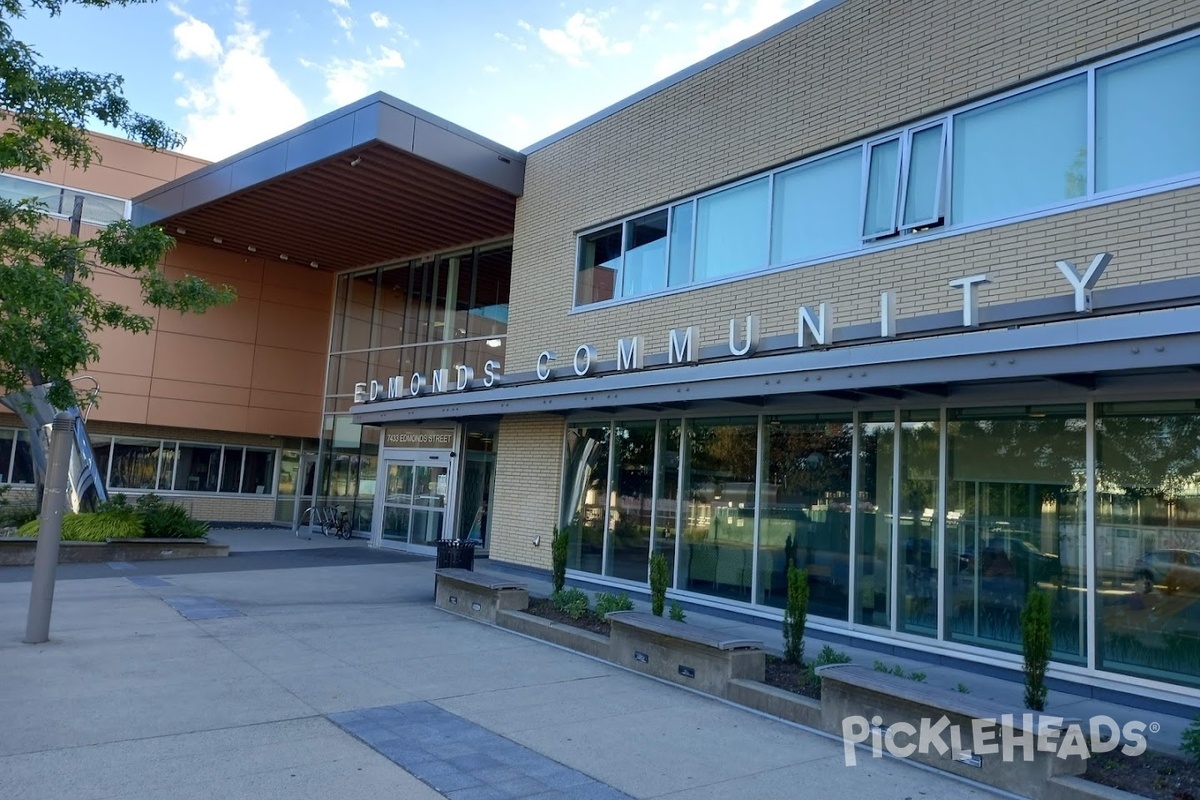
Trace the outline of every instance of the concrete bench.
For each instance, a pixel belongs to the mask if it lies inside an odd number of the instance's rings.
[[[692,624],[661,618],[645,612],[621,611],[608,613],[607,618],[611,624],[609,658],[622,666],[726,698],[730,679],[763,680],[765,675],[765,654],[762,641],[730,637],[719,631]]]
[[[1078,721],[976,699],[970,696],[858,666],[832,665],[817,670],[822,680],[821,727],[852,742],[866,736],[862,744],[1030,798],[1055,797],[1053,778],[1083,774],[1087,764],[1084,758],[1073,755],[1060,759],[1060,751],[1075,733],[1088,737],[1089,729]],[[859,763],[874,755],[860,750],[855,755]]]
[[[486,621],[495,624],[500,610],[525,610],[528,606],[528,590],[526,585],[504,577],[457,568],[435,569],[435,606],[469,617]]]

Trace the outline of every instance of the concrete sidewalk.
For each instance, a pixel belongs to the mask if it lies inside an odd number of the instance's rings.
[[[874,798],[983,798],[990,793],[902,762],[871,760],[845,768],[840,742],[566,651],[433,609],[432,561],[396,561],[228,571],[212,558],[212,572],[151,574],[146,563],[133,575],[61,580],[57,587],[50,644],[20,644],[30,589],[25,581],[0,582],[0,798],[20,798],[437,798],[785,798],[849,795]]]

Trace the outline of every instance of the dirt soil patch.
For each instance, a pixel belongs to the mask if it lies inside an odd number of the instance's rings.
[[[1087,769],[1083,777],[1090,781],[1136,794],[1154,800],[1200,800],[1200,765],[1182,758],[1151,752],[1131,757],[1114,752],[1096,755],[1089,759]]]
[[[821,689],[820,680],[810,681],[809,671],[806,665],[791,664],[778,657],[767,655],[766,660],[765,683],[771,686],[789,691],[815,699],[821,699]]]
[[[558,609],[547,599],[531,599],[526,613],[605,636],[610,636],[610,623],[589,610],[578,619],[573,618],[564,612]]]

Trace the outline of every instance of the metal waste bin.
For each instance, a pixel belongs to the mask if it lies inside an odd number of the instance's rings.
[[[473,571],[474,559],[474,553],[477,542],[472,540],[452,539],[445,539],[437,541],[437,552],[436,568],[460,568]]]

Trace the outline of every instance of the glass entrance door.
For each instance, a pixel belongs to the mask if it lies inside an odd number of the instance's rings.
[[[449,487],[449,466],[421,461],[407,461],[389,460],[386,465],[382,523],[379,542],[381,546],[409,549],[432,548],[443,535]]]

